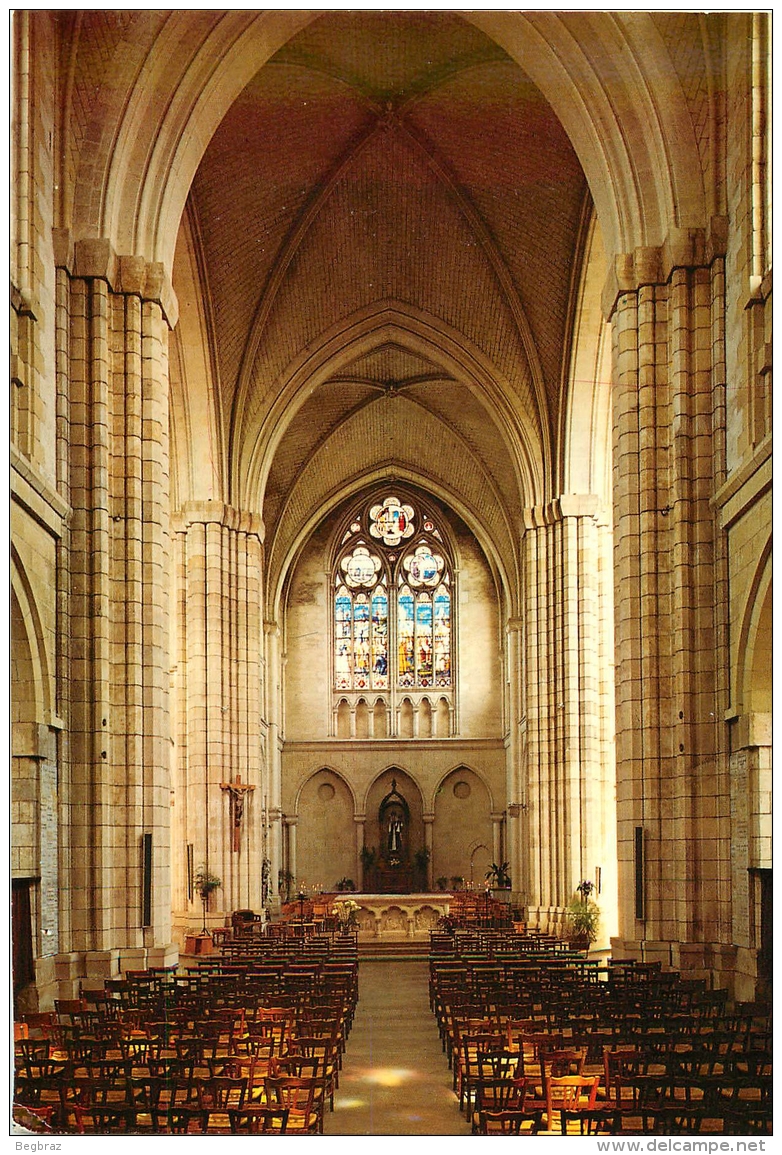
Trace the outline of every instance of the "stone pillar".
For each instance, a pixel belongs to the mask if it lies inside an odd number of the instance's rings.
[[[730,932],[726,834],[731,820],[725,728],[721,721],[725,670],[730,668],[716,591],[721,580],[721,543],[710,502],[723,472],[724,420],[724,307],[718,237],[691,233],[674,236],[664,250],[644,250],[628,258],[622,277],[637,286],[618,293],[613,312],[614,493],[617,801],[620,939],[629,944],[670,944],[672,958],[695,958],[690,943],[719,941]],[[645,877],[641,895],[636,895],[634,846],[637,829],[643,838]]]
[[[492,846],[493,862],[500,865],[503,860],[503,848],[502,829],[503,813],[491,813],[492,829]]]
[[[67,547],[58,579],[58,601],[69,600],[59,651],[68,731],[60,770],[59,795],[67,865],[59,882],[63,950],[138,949],[170,943],[170,731],[168,693],[171,667],[168,618],[170,569],[169,516],[168,325],[161,267],[114,254],[106,240],[82,241],[73,246],[65,233],[55,235],[57,271],[56,322],[58,406],[57,425],[58,474],[72,507]],[[152,838],[149,918],[144,920],[142,850],[145,834]]]
[[[222,887],[211,896],[210,913],[222,921],[226,912],[241,908],[261,909],[264,847],[263,810],[271,792],[262,766],[262,651],[261,614],[263,526],[257,517],[237,512],[218,502],[189,502],[174,518],[179,568],[177,598],[178,667],[176,681],[180,725],[175,804],[177,823],[186,843],[193,844],[196,869],[202,865],[222,880]],[[237,827],[225,784],[238,779],[245,788],[241,821]],[[183,916],[190,922],[197,912],[196,905]]]
[[[522,550],[525,597],[523,663],[525,696],[522,728],[527,742],[518,741],[517,757],[527,779],[515,787],[527,802],[511,798],[517,846],[521,815],[526,818],[528,837],[525,878],[528,902],[543,920],[559,918],[580,880],[591,876],[594,865],[607,860],[613,846],[614,811],[611,790],[611,751],[603,740],[601,694],[596,668],[607,615],[600,612],[601,587],[598,578],[605,543],[598,534],[598,498],[593,495],[564,495],[553,503],[526,511]]]
[[[525,679],[524,646],[524,622],[520,619],[510,619],[507,624],[507,667],[509,671],[509,716],[506,771],[507,818],[504,857],[508,860],[513,889],[526,894],[528,883],[528,864],[524,843],[524,826],[519,819],[524,813],[523,807],[526,803],[528,771],[527,760],[527,721],[523,706]]]
[[[273,910],[278,910],[280,898],[279,875],[280,870],[284,868],[284,837],[283,818],[280,810],[275,808],[269,810],[268,855],[270,862],[270,885],[271,905]]]
[[[297,817],[286,817],[285,822],[287,830],[287,869],[292,877],[292,886],[296,887],[299,883],[298,877],[297,856],[297,845],[296,830],[298,819]]]
[[[278,889],[279,869],[287,869],[285,861],[284,832],[282,826],[281,754],[279,719],[281,696],[281,677],[280,632],[276,622],[265,621],[264,625],[265,655],[265,667],[264,694],[262,712],[266,725],[266,770],[268,798],[271,813],[280,815],[279,821],[272,823],[270,843],[272,864],[272,885]]]
[[[428,854],[426,873],[426,882],[429,892],[433,891],[434,884],[433,875],[433,831],[435,816],[433,812],[427,812],[423,814],[424,832],[424,846]]]
[[[355,876],[357,880],[357,887],[359,891],[364,890],[364,866],[361,853],[364,845],[365,814],[354,815],[355,829],[355,848],[356,852],[355,867]]]

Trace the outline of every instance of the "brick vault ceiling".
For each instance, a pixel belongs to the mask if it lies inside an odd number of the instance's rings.
[[[492,42],[454,13],[330,12],[315,20],[264,66],[231,108],[209,145],[191,190],[190,208],[202,249],[224,422],[235,440],[228,452],[237,460],[247,453],[294,361],[344,322],[381,301],[395,300],[462,340],[503,384],[508,403],[538,446],[554,435],[565,360],[568,317],[587,190],[579,163],[554,113],[519,68]],[[313,396],[298,411],[276,451],[265,489],[263,518],[273,526],[310,460],[322,459],[331,439],[344,460],[347,449],[339,427],[391,389],[401,400],[394,412],[418,421],[423,411],[445,425],[505,502],[508,523],[515,522],[524,499],[510,451],[497,433],[490,407],[438,356],[436,336],[427,354],[385,337],[321,379]],[[377,420],[365,426],[378,429],[378,460],[388,456],[388,435]]]

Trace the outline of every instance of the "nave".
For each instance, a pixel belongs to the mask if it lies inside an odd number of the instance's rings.
[[[256,910],[272,922],[296,893],[423,894],[437,901],[360,915],[359,934],[427,933],[448,894],[502,873],[521,921],[561,936],[579,884],[592,879],[601,913],[596,950],[660,963],[743,1001],[770,997],[773,977],[772,782],[772,29],[768,11],[615,11],[76,9],[13,10],[9,38],[11,593],[10,933],[14,1013],[43,1013],[127,969],[185,967],[193,929],[221,930],[236,910]]]
[[[428,964],[424,959],[362,960],[360,962],[360,997],[335,1099],[335,1112],[324,1116],[324,1135],[470,1135],[470,1126],[460,1110],[452,1088],[452,1076],[438,1036],[437,1025],[430,1009],[428,994]]]

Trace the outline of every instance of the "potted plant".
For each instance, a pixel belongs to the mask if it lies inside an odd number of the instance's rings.
[[[500,864],[492,863],[485,876],[486,880],[490,882],[491,887],[494,889],[510,890],[511,886],[511,879],[508,871],[509,865],[509,861],[505,861]]]
[[[464,876],[451,876],[451,882],[453,890],[458,890],[463,886],[464,882]]]
[[[595,885],[590,881],[584,880],[576,887],[576,893],[566,909],[570,944],[576,949],[588,949],[590,945],[596,941],[600,915],[599,906],[590,898]]]
[[[449,881],[447,876],[441,876],[437,878],[436,883],[439,891],[443,892],[446,891]]]
[[[355,891],[355,885],[354,880],[343,876],[344,877],[337,882],[336,887],[337,891],[342,892],[350,891],[349,892]]]
[[[201,932],[204,936],[209,934],[206,924],[206,916],[208,908],[210,895],[215,890],[221,887],[221,879],[211,874],[206,866],[202,865],[199,869],[195,877],[194,884],[194,888],[199,895],[201,899],[203,907],[203,927]]]

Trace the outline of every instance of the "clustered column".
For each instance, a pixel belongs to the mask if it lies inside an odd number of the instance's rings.
[[[597,521],[598,499],[592,495],[566,495],[546,506],[527,510],[522,545],[525,597],[523,734],[516,746],[526,774],[526,803],[517,798],[511,811],[517,839],[523,814],[528,838],[524,856],[528,873],[528,901],[543,923],[557,924],[580,879],[593,876],[594,867],[610,861],[613,848],[613,797],[607,786],[611,776],[611,752],[603,726],[604,707],[595,659],[604,645],[605,622],[600,600],[600,540]]]
[[[162,946],[170,942],[168,653],[169,491],[167,323],[160,301],[160,268],[113,256],[106,241],[82,242],[73,249],[59,236],[56,321],[58,390],[69,398],[58,410],[58,468],[72,507],[68,552],[59,575],[58,601],[69,604],[58,655],[69,691],[63,703],[70,740],[63,748],[60,794],[65,817],[67,856],[60,884],[64,926],[71,950]],[[151,839],[151,855],[141,856],[146,836]]]
[[[213,916],[222,923],[225,911],[243,908],[261,909],[263,868],[269,820],[275,821],[275,802],[262,769],[263,737],[261,730],[263,632],[261,602],[263,528],[259,518],[232,509],[218,502],[191,502],[173,518],[177,564],[177,648],[175,678],[179,732],[176,760],[176,789],[174,874],[177,888],[174,908],[185,918],[198,910],[185,869],[188,856],[195,871],[202,867],[221,879],[222,887],[212,896]]]
[[[721,543],[709,503],[722,474],[720,423],[724,415],[722,258],[715,253],[708,268],[695,262],[666,270],[651,268],[646,254],[644,285],[619,295],[614,312],[614,470],[616,626],[618,850],[621,879],[620,937],[631,950],[641,943],[645,956],[688,969],[706,966],[702,943],[723,939],[730,912],[724,849],[718,838],[720,823],[729,819],[729,788],[718,703],[722,689],[718,672],[728,666],[716,587],[721,575]]]

